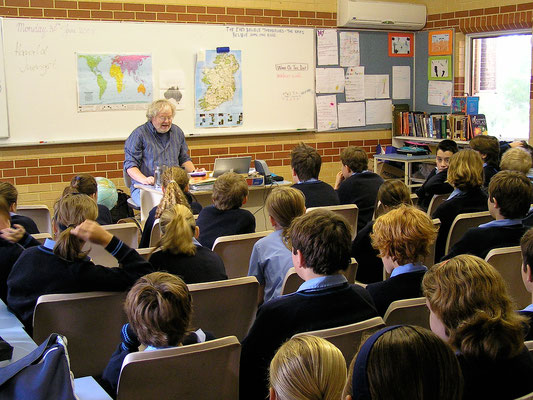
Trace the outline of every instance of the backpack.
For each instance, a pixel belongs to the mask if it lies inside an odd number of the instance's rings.
[[[131,197],[120,189],[117,189],[118,198],[115,206],[110,210],[113,221],[113,223],[117,223],[121,219],[129,218],[134,217],[134,213],[132,209],[128,205],[128,199]]]

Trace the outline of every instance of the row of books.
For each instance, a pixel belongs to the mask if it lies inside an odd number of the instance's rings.
[[[472,115],[452,114],[430,114],[423,112],[416,112],[397,110],[395,106],[393,113],[393,136],[407,136],[431,138],[442,139],[470,140],[471,138],[480,134],[488,134],[485,115],[481,114]]]

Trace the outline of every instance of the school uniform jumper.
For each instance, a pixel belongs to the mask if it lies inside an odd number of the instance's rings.
[[[312,179],[297,183],[292,185],[292,187],[301,191],[305,196],[305,208],[335,205],[340,204],[338,196],[335,190],[328,184],[317,179]]]
[[[371,243],[370,235],[373,231],[374,221],[369,221],[358,233],[352,244],[352,256],[358,261],[358,267],[356,277],[357,281],[368,284],[371,283],[383,281],[383,264],[382,260],[379,256],[379,251],[374,248]]]
[[[341,326],[354,323],[375,317],[377,313],[371,298],[363,288],[357,285],[350,285],[341,274],[315,278],[303,283],[297,292],[277,298],[263,304],[258,310],[256,319],[247,336],[242,343],[240,370],[240,400],[264,400],[268,393],[268,369],[270,361],[281,344],[297,333]]]
[[[127,291],[138,278],[153,271],[151,264],[133,250],[114,236],[105,249],[115,257],[123,266],[118,268],[109,268],[95,264],[87,258],[70,262],[53,253],[54,242],[48,239],[44,245],[30,248],[24,251],[14,265],[7,281],[8,289],[7,301],[9,306],[25,326],[27,331],[31,333],[33,313],[38,297],[45,294],[74,293],[92,291]]]
[[[522,224],[520,219],[510,220],[512,219],[503,219],[489,222],[468,230],[458,242],[453,245],[449,253],[442,258],[443,261],[461,254],[471,254],[484,259],[491,250],[497,248],[515,246],[519,246],[521,238],[528,228]]]
[[[389,306],[393,301],[421,297],[422,293],[421,283],[427,268],[420,264],[412,264],[412,263],[397,267],[392,272],[390,278],[384,281],[369,284],[366,288],[372,298],[380,316],[384,316]]]
[[[484,179],[484,183],[483,186],[487,188],[489,184],[492,177],[500,171],[501,170],[497,167],[489,165],[486,163],[484,163],[483,166]]]
[[[382,177],[377,174],[370,171],[364,171],[359,173],[354,173],[342,182],[337,190],[340,204],[356,204],[358,208],[358,216],[357,231],[361,230],[372,218],[374,211],[378,190],[384,181]]]
[[[419,188],[415,192],[418,198],[417,204],[422,210],[427,210],[432,199],[434,195],[438,195],[450,193],[453,191],[453,187],[448,183],[446,182],[448,169],[438,172],[437,167],[431,171],[423,185]]]
[[[230,210],[220,210],[212,205],[203,208],[198,217],[196,223],[200,230],[200,234],[198,240],[205,247],[212,249],[214,243],[217,238],[223,236],[227,236],[241,234],[254,233],[256,225],[255,218],[251,212],[247,210],[239,208],[235,208]]]
[[[26,233],[31,234],[36,234],[40,233],[36,224],[32,219],[26,216],[10,213],[11,225],[13,226],[16,224],[20,225],[25,229]]]
[[[436,241],[435,259],[440,260],[444,255],[446,243],[449,231],[456,216],[462,213],[467,213],[484,211],[488,211],[487,198],[487,194],[483,192],[481,188],[477,187],[466,191],[455,189],[447,200],[440,204],[433,214],[432,219],[439,218],[441,222]]]
[[[228,279],[223,262],[219,255],[207,248],[202,246],[194,239],[196,246],[196,254],[191,256],[183,254],[174,254],[169,251],[158,251],[152,254],[149,260],[153,267],[158,271],[164,271],[180,277],[188,284],[208,282]]]
[[[519,314],[528,318],[529,322],[526,328],[526,334],[524,340],[527,341],[533,340],[533,304],[528,305],[525,309],[519,311]]]
[[[113,219],[110,211],[105,205],[101,204],[97,204],[98,208],[98,216],[96,220],[100,225],[106,225],[113,224]]]

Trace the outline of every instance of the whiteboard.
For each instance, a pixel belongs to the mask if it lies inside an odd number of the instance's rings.
[[[0,23],[0,138],[4,138],[9,137],[8,125],[7,102],[7,96],[5,80],[4,65],[3,49],[2,40],[2,26]]]
[[[0,138],[1,145],[126,139],[133,129],[146,121],[145,109],[113,111],[78,112],[77,54],[147,54],[151,56],[153,72],[152,81],[154,99],[160,98],[160,76],[171,71],[182,71],[185,83],[182,110],[177,111],[174,123],[180,126],[187,136],[197,136],[314,130],[314,30],[310,28],[298,28],[151,23],[13,19],[2,19],[2,24],[9,127],[9,138]],[[243,118],[242,126],[218,128],[196,128],[194,85],[196,63],[198,54],[218,47],[227,47],[241,51]],[[0,113],[7,109],[0,102]]]

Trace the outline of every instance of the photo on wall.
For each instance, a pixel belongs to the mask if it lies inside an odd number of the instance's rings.
[[[428,80],[451,80],[452,78],[451,70],[452,64],[451,56],[435,56],[431,57],[428,57]]]
[[[388,34],[388,52],[390,57],[413,57],[414,49],[414,34],[410,33],[399,33],[396,32]]]

